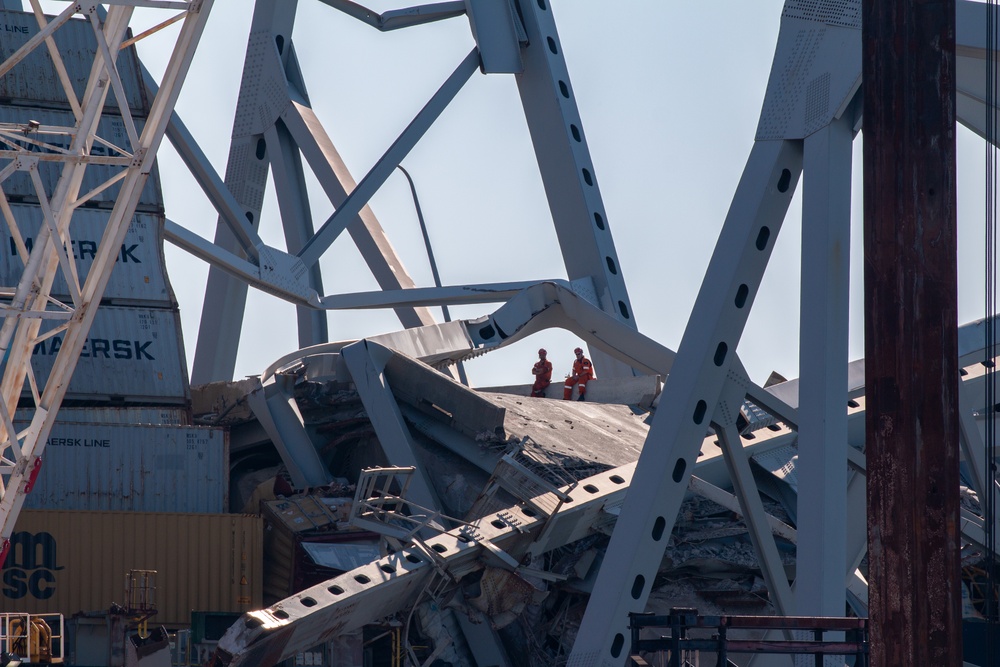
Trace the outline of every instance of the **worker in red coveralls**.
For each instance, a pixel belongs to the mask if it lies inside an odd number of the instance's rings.
[[[538,353],[539,359],[534,365],[531,372],[536,377],[531,392],[531,397],[544,397],[546,388],[551,384],[552,364],[546,359],[547,351],[539,348]]]
[[[574,351],[576,359],[573,364],[571,376],[567,376],[564,388],[564,400],[570,400],[573,392],[574,384],[578,389],[578,401],[585,401],[586,385],[588,382],[596,377],[591,361],[584,356],[582,348],[576,348]]]

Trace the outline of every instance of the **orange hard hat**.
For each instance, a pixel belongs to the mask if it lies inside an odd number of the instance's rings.
[[[543,348],[542,348],[538,350],[538,355],[541,356],[545,356],[547,353],[547,351]]]
[[[574,353],[578,355],[583,354],[583,350],[579,347],[574,350]]]

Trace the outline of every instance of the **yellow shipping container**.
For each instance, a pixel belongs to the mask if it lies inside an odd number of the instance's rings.
[[[18,517],[11,548],[0,575],[0,612],[61,613],[68,618],[76,613],[106,610],[114,603],[124,606],[126,574],[131,570],[156,570],[154,602],[158,611],[150,623],[174,628],[190,625],[190,611],[241,612],[262,607],[262,519],[253,515],[25,510]]]

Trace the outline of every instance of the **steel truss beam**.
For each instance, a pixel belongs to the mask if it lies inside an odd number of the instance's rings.
[[[29,254],[5,193],[0,193],[0,208],[26,268],[15,290],[5,290],[0,341],[0,355],[5,356],[0,405],[0,561],[5,555],[18,513],[40,469],[45,443],[83,347],[119,251],[209,13],[213,0],[175,1],[165,8],[182,14],[173,51],[140,133],[131,115],[115,62],[135,7],[161,8],[164,3],[149,1],[108,2],[109,8],[102,21],[96,3],[73,3],[51,21],[45,17],[37,0],[30,0],[40,31],[0,67],[0,74],[17,73],[16,64],[33,49],[47,47],[77,123],[71,128],[40,127],[25,115],[24,121],[2,129],[21,128],[25,136],[40,139],[52,134],[69,134],[71,147],[65,151],[30,152],[0,137],[5,149],[0,156],[0,184],[17,171],[30,175],[45,219]],[[121,171],[95,190],[117,183],[119,194],[86,279],[82,283],[70,254],[73,211],[91,195],[79,192],[88,166],[110,162],[90,154],[95,142],[121,156]],[[92,25],[98,47],[83,97],[78,100],[52,36],[77,13]],[[44,382],[32,365],[32,353],[38,341],[60,332],[64,341]],[[127,131],[125,140],[117,144],[100,134],[99,127],[108,94],[112,95]],[[34,410],[30,426],[17,432],[11,418],[27,387]],[[60,165],[62,174],[52,192],[47,192],[38,172],[41,156]],[[61,274],[69,285],[70,303],[59,302],[49,295],[56,277]],[[54,328],[42,326],[45,319],[63,320]]]

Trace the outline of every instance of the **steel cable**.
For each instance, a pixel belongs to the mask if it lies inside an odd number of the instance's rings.
[[[994,528],[996,512],[995,492],[997,477],[994,449],[996,441],[995,417],[997,404],[995,383],[996,335],[995,319],[996,313],[996,244],[997,240],[996,227],[997,199],[996,181],[997,171],[997,116],[995,111],[998,74],[996,63],[997,11],[997,0],[987,0],[986,104],[985,135],[986,143],[985,260],[985,360],[985,401],[987,421],[985,432],[985,463],[982,505],[984,512],[984,523],[987,551],[987,588],[985,614],[987,624],[986,643],[988,667],[996,667],[996,647],[997,602],[995,596],[995,567],[996,537]]]

